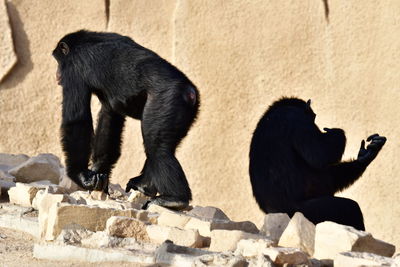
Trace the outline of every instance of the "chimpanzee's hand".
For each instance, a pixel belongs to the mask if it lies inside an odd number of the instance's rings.
[[[367,165],[371,163],[374,160],[386,141],[386,137],[380,136],[377,134],[373,134],[367,138],[367,142],[370,142],[367,147],[366,149],[365,146],[365,142],[366,141],[362,140],[360,149],[358,155],[357,160],[362,163],[364,163]]]
[[[87,170],[79,174],[79,178],[84,188],[88,190],[94,190],[103,191],[108,194],[108,175],[106,174],[98,173],[94,171],[90,170]]]
[[[145,179],[144,179],[142,175],[135,177],[130,179],[128,183],[127,182],[126,190],[125,190],[127,193],[132,189],[136,191],[138,191],[150,197],[155,197],[157,194],[158,193],[156,187],[149,181]]]
[[[344,131],[342,129],[338,128],[323,128],[323,129],[327,134],[331,134],[344,135]]]

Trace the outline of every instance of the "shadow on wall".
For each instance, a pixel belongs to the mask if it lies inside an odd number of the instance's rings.
[[[10,25],[12,33],[14,49],[18,59],[16,64],[13,68],[4,78],[1,82],[0,86],[0,90],[7,89],[16,88],[17,86],[33,68],[33,63],[31,59],[31,52],[29,48],[30,43],[27,35],[24,29],[24,25],[22,21],[19,13],[17,9],[13,3],[7,1],[7,10],[10,22]]]

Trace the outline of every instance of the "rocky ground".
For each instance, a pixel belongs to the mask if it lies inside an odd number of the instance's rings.
[[[396,247],[381,240],[376,239],[369,233],[331,222],[325,222],[315,225],[308,221],[301,213],[296,213],[291,219],[285,214],[267,214],[260,229],[250,221],[238,222],[232,221],[223,211],[215,207],[194,206],[184,211],[177,212],[151,204],[147,210],[140,209],[149,199],[138,192],[125,193],[119,185],[109,184],[110,195],[94,192],[82,191],[67,178],[57,157],[49,154],[43,154],[33,158],[23,155],[0,154],[0,186],[2,195],[0,205],[0,249],[2,266],[92,266],[96,265],[113,266],[118,262],[118,266],[242,266],[305,266],[312,267],[333,266],[338,267],[375,266],[400,266],[400,257],[393,256]]]

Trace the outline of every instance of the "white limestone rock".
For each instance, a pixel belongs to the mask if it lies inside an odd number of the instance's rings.
[[[132,191],[128,193],[128,196],[127,201],[132,203],[138,208],[136,209],[141,209],[145,203],[149,201],[151,198],[138,191]],[[156,207],[161,207],[156,205],[149,205],[151,206],[146,210],[150,211],[151,210],[150,207],[152,206],[153,206],[153,209],[156,209]],[[154,212],[156,211],[152,211]]]
[[[58,261],[65,261],[69,262],[74,261],[98,263],[105,262],[129,262],[149,265],[155,263],[153,253],[149,252],[124,249],[98,249],[81,247],[69,245],[50,243],[44,243],[40,244],[35,244],[33,250],[33,258]]]
[[[64,227],[72,223],[78,224],[91,231],[101,231],[105,230],[107,221],[110,217],[115,216],[136,217],[140,213],[136,210],[118,210],[110,208],[103,208],[91,206],[76,205],[65,203],[55,203],[50,208],[48,212],[47,228],[45,231],[45,240],[54,240],[60,233]]]
[[[267,248],[272,247],[275,245],[275,241],[271,240],[264,238],[266,239],[244,239],[240,240],[237,244],[237,247],[235,253],[238,254],[242,255],[245,257],[255,257],[264,254],[264,250]]]
[[[303,214],[299,212],[296,212],[285,229],[280,238],[278,245],[284,247],[293,247],[298,248],[305,252],[306,252],[310,255],[314,254],[315,227],[315,225],[305,218]]]
[[[237,255],[230,253],[220,253],[216,254],[209,254],[201,256],[200,256],[194,261],[193,265],[196,266],[213,266],[218,267],[216,266],[237,267],[247,267],[248,263],[245,258],[244,259],[241,255]]]
[[[210,251],[221,252],[228,251],[232,251],[236,250],[238,242],[243,239],[258,239],[262,238],[262,236],[238,230],[215,230],[211,231],[211,238]]]
[[[394,259],[377,255],[375,254],[363,252],[343,252],[338,254],[334,258],[334,266],[337,267],[360,267],[358,266],[369,267],[367,266],[373,267],[386,266],[399,267],[400,265],[397,264]]]
[[[249,263],[248,267],[274,267],[276,266],[268,256],[264,255],[259,255],[259,256],[249,259]],[[311,266],[314,267],[318,267],[316,266]]]
[[[158,220],[158,225],[174,227],[180,228],[184,228],[187,223],[192,217],[189,216],[183,213],[171,211],[164,211],[159,215]]]
[[[38,218],[39,222],[40,236],[41,238],[45,238],[48,230],[49,211],[52,206],[58,203],[64,202],[68,202],[72,199],[67,195],[63,194],[51,194],[48,189],[44,190],[40,190],[36,195],[32,206],[38,210],[39,210],[39,214]]]
[[[350,226],[341,225],[333,222],[325,222],[319,223],[316,227],[315,248],[314,257],[318,259],[332,259],[339,253],[348,251],[359,252],[368,252],[387,257],[391,257],[395,251],[395,246],[380,240],[375,239],[371,234],[366,232],[357,230]]]
[[[203,246],[203,239],[197,230],[193,230],[189,229],[189,230],[180,229],[175,227],[171,227],[158,225],[148,225],[146,229],[151,241],[154,243],[160,244],[167,240],[171,240],[175,244],[182,246],[190,247],[195,248],[199,248]]]
[[[9,189],[8,192],[10,203],[20,205],[26,207],[31,207],[32,205],[32,201],[36,195],[36,194],[40,189],[34,186],[29,185],[21,183],[16,183],[16,186]]]
[[[216,253],[205,250],[176,245],[170,241],[166,241],[158,247],[155,253],[155,262],[158,264],[164,264],[168,266],[205,266],[203,265],[193,264],[198,258],[204,255],[213,255]]]

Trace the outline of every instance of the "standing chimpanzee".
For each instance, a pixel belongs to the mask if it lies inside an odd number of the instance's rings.
[[[127,193],[130,189],[138,190],[147,195],[153,197],[152,203],[172,208],[179,209],[186,207],[191,199],[191,192],[183,170],[175,156],[176,147],[185,136],[196,117],[199,106],[199,94],[192,82],[179,70],[150,50],[141,46],[128,37],[113,33],[92,32],[81,30],[64,36],[53,51],[53,55],[58,62],[57,79],[63,90],[62,119],[62,146],[66,156],[67,175],[79,185],[88,190],[108,190],[108,181],[111,170],[120,156],[121,136],[126,116],[141,120],[141,126],[146,156],[146,160],[140,176],[130,179],[126,188]],[[93,131],[90,103],[92,93],[98,97],[102,105],[99,115],[97,128],[92,141]],[[92,168],[88,169],[89,159],[92,153]]]
[[[267,213],[275,213],[279,212],[288,213],[290,217],[297,211],[301,212],[315,224],[324,221],[331,221],[351,226],[364,231],[363,215],[356,201],[344,198],[335,197],[334,194],[350,186],[360,177],[367,167],[375,158],[386,141],[386,138],[375,134],[368,137],[369,145],[364,149],[365,142],[363,140],[356,160],[341,162],[346,143],[344,131],[340,129],[332,129],[324,128],[325,132],[321,132],[314,121],[316,116],[310,106],[311,101],[305,102],[296,98],[284,98],[272,104],[259,122],[253,136],[250,151],[250,177],[254,196],[261,209]]]

